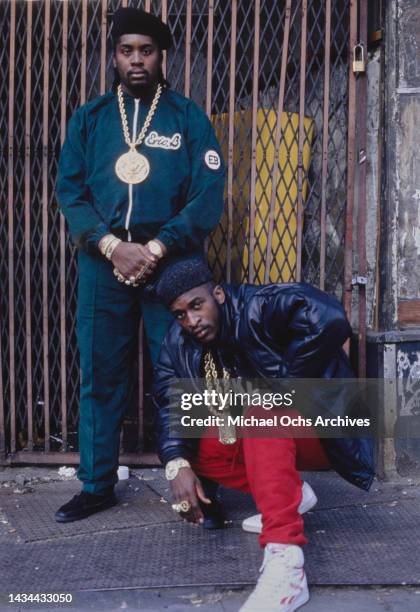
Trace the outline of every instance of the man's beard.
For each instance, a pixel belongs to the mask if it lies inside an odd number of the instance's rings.
[[[169,83],[166,80],[163,75],[162,69],[160,66],[156,82],[153,82],[153,84],[144,85],[137,87],[129,87],[130,91],[135,91],[149,92],[155,89],[156,85],[159,83],[165,87],[169,87]],[[116,67],[114,67],[114,74],[113,83],[111,88],[113,92],[116,92],[119,84],[121,84],[121,79],[119,75],[118,71]]]

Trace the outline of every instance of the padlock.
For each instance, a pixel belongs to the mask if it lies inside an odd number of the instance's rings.
[[[359,43],[354,46],[353,51],[353,72],[356,73],[365,72],[366,68],[364,54],[364,49],[363,45]]]

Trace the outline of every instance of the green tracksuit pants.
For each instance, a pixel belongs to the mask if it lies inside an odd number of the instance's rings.
[[[135,347],[138,336],[139,319],[143,316],[146,336],[153,363],[157,361],[161,344],[172,317],[168,310],[160,303],[146,299],[142,295],[142,289],[124,285],[116,281],[111,263],[100,256],[91,256],[80,250],[79,255],[79,284],[77,326],[77,335],[80,354],[81,380],[79,432],[80,464],[77,477],[83,482],[83,490],[90,493],[100,493],[117,483],[117,475],[121,427],[130,392]]]

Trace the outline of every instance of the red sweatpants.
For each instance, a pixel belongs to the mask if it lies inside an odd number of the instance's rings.
[[[302,545],[306,543],[303,520],[298,510],[302,495],[302,483],[298,470],[311,470],[330,469],[330,464],[318,438],[248,438],[238,439],[234,445],[222,445],[216,437],[206,438],[200,439],[199,450],[192,467],[196,474],[214,481],[224,486],[251,493],[262,518],[263,527],[259,542],[263,547],[268,543],[278,543]]]

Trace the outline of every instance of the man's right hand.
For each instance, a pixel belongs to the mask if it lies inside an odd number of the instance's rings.
[[[171,491],[174,503],[180,503],[183,501],[188,501],[190,505],[189,511],[180,513],[180,516],[189,522],[197,525],[203,522],[204,518],[202,511],[199,505],[199,500],[210,505],[211,500],[206,497],[200,481],[192,469],[188,467],[181,467],[177,476],[170,482]]]
[[[136,277],[141,272],[145,265],[149,266],[140,280],[143,282],[148,279],[155,270],[159,258],[152,254],[147,247],[137,243],[121,242],[114,250],[112,254],[111,260],[113,264],[126,279],[130,279],[130,277]]]

